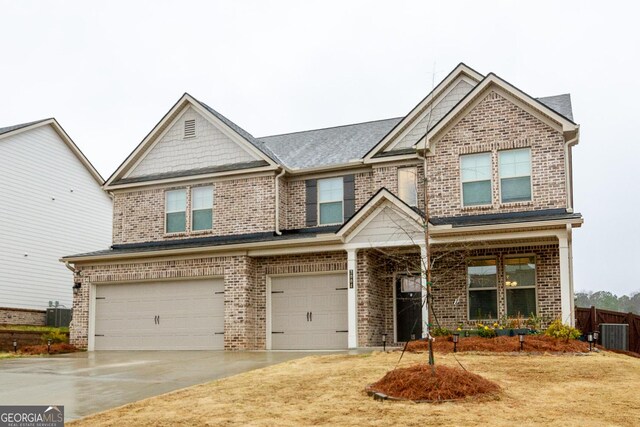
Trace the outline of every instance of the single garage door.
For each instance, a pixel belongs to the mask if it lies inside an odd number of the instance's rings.
[[[96,285],[95,344],[95,350],[218,350],[224,348],[224,284],[223,279],[167,281],[153,283],[108,284]]]
[[[271,327],[272,349],[284,349],[288,350],[303,349],[343,349],[348,347],[347,295],[347,279],[344,273],[327,275],[304,275],[281,277],[272,277],[271,282],[271,300],[272,322]]]

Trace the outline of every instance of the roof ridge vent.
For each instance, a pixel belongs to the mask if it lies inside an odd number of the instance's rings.
[[[190,120],[185,120],[184,125],[184,138],[192,138],[196,136],[195,123],[195,119],[188,119]]]

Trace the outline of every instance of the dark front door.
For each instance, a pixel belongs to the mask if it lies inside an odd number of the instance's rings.
[[[396,279],[396,324],[397,342],[404,342],[409,341],[412,339],[418,339],[422,338],[422,295],[420,287],[420,278],[415,276],[408,276],[398,275]]]

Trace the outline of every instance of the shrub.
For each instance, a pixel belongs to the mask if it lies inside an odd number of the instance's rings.
[[[557,319],[551,323],[545,332],[545,335],[557,338],[568,339],[578,339],[582,335],[581,331],[575,328],[568,325],[563,324],[560,319]]]
[[[52,344],[57,343],[68,343],[68,337],[65,333],[58,329],[54,329],[41,335],[41,340],[45,345],[50,339]]]
[[[452,335],[452,331],[446,328],[442,327],[435,327],[430,329],[430,335],[434,337],[447,336]]]

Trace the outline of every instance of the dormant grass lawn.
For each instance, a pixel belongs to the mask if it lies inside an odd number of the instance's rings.
[[[88,417],[68,424],[75,426],[188,426],[211,425],[236,426],[242,425],[269,426],[341,425],[348,426],[478,425],[501,426],[526,425],[585,426],[617,425],[622,426],[637,426],[640,421],[640,359],[608,352],[578,356],[460,353],[456,356],[466,368],[498,383],[502,388],[500,395],[491,399],[435,404],[418,404],[407,402],[375,401],[363,391],[364,387],[378,379],[395,366],[399,352],[359,355],[339,355],[311,356],[148,399]],[[453,354],[436,354],[436,362],[449,366],[458,365]],[[401,366],[425,361],[425,354],[405,354]]]

